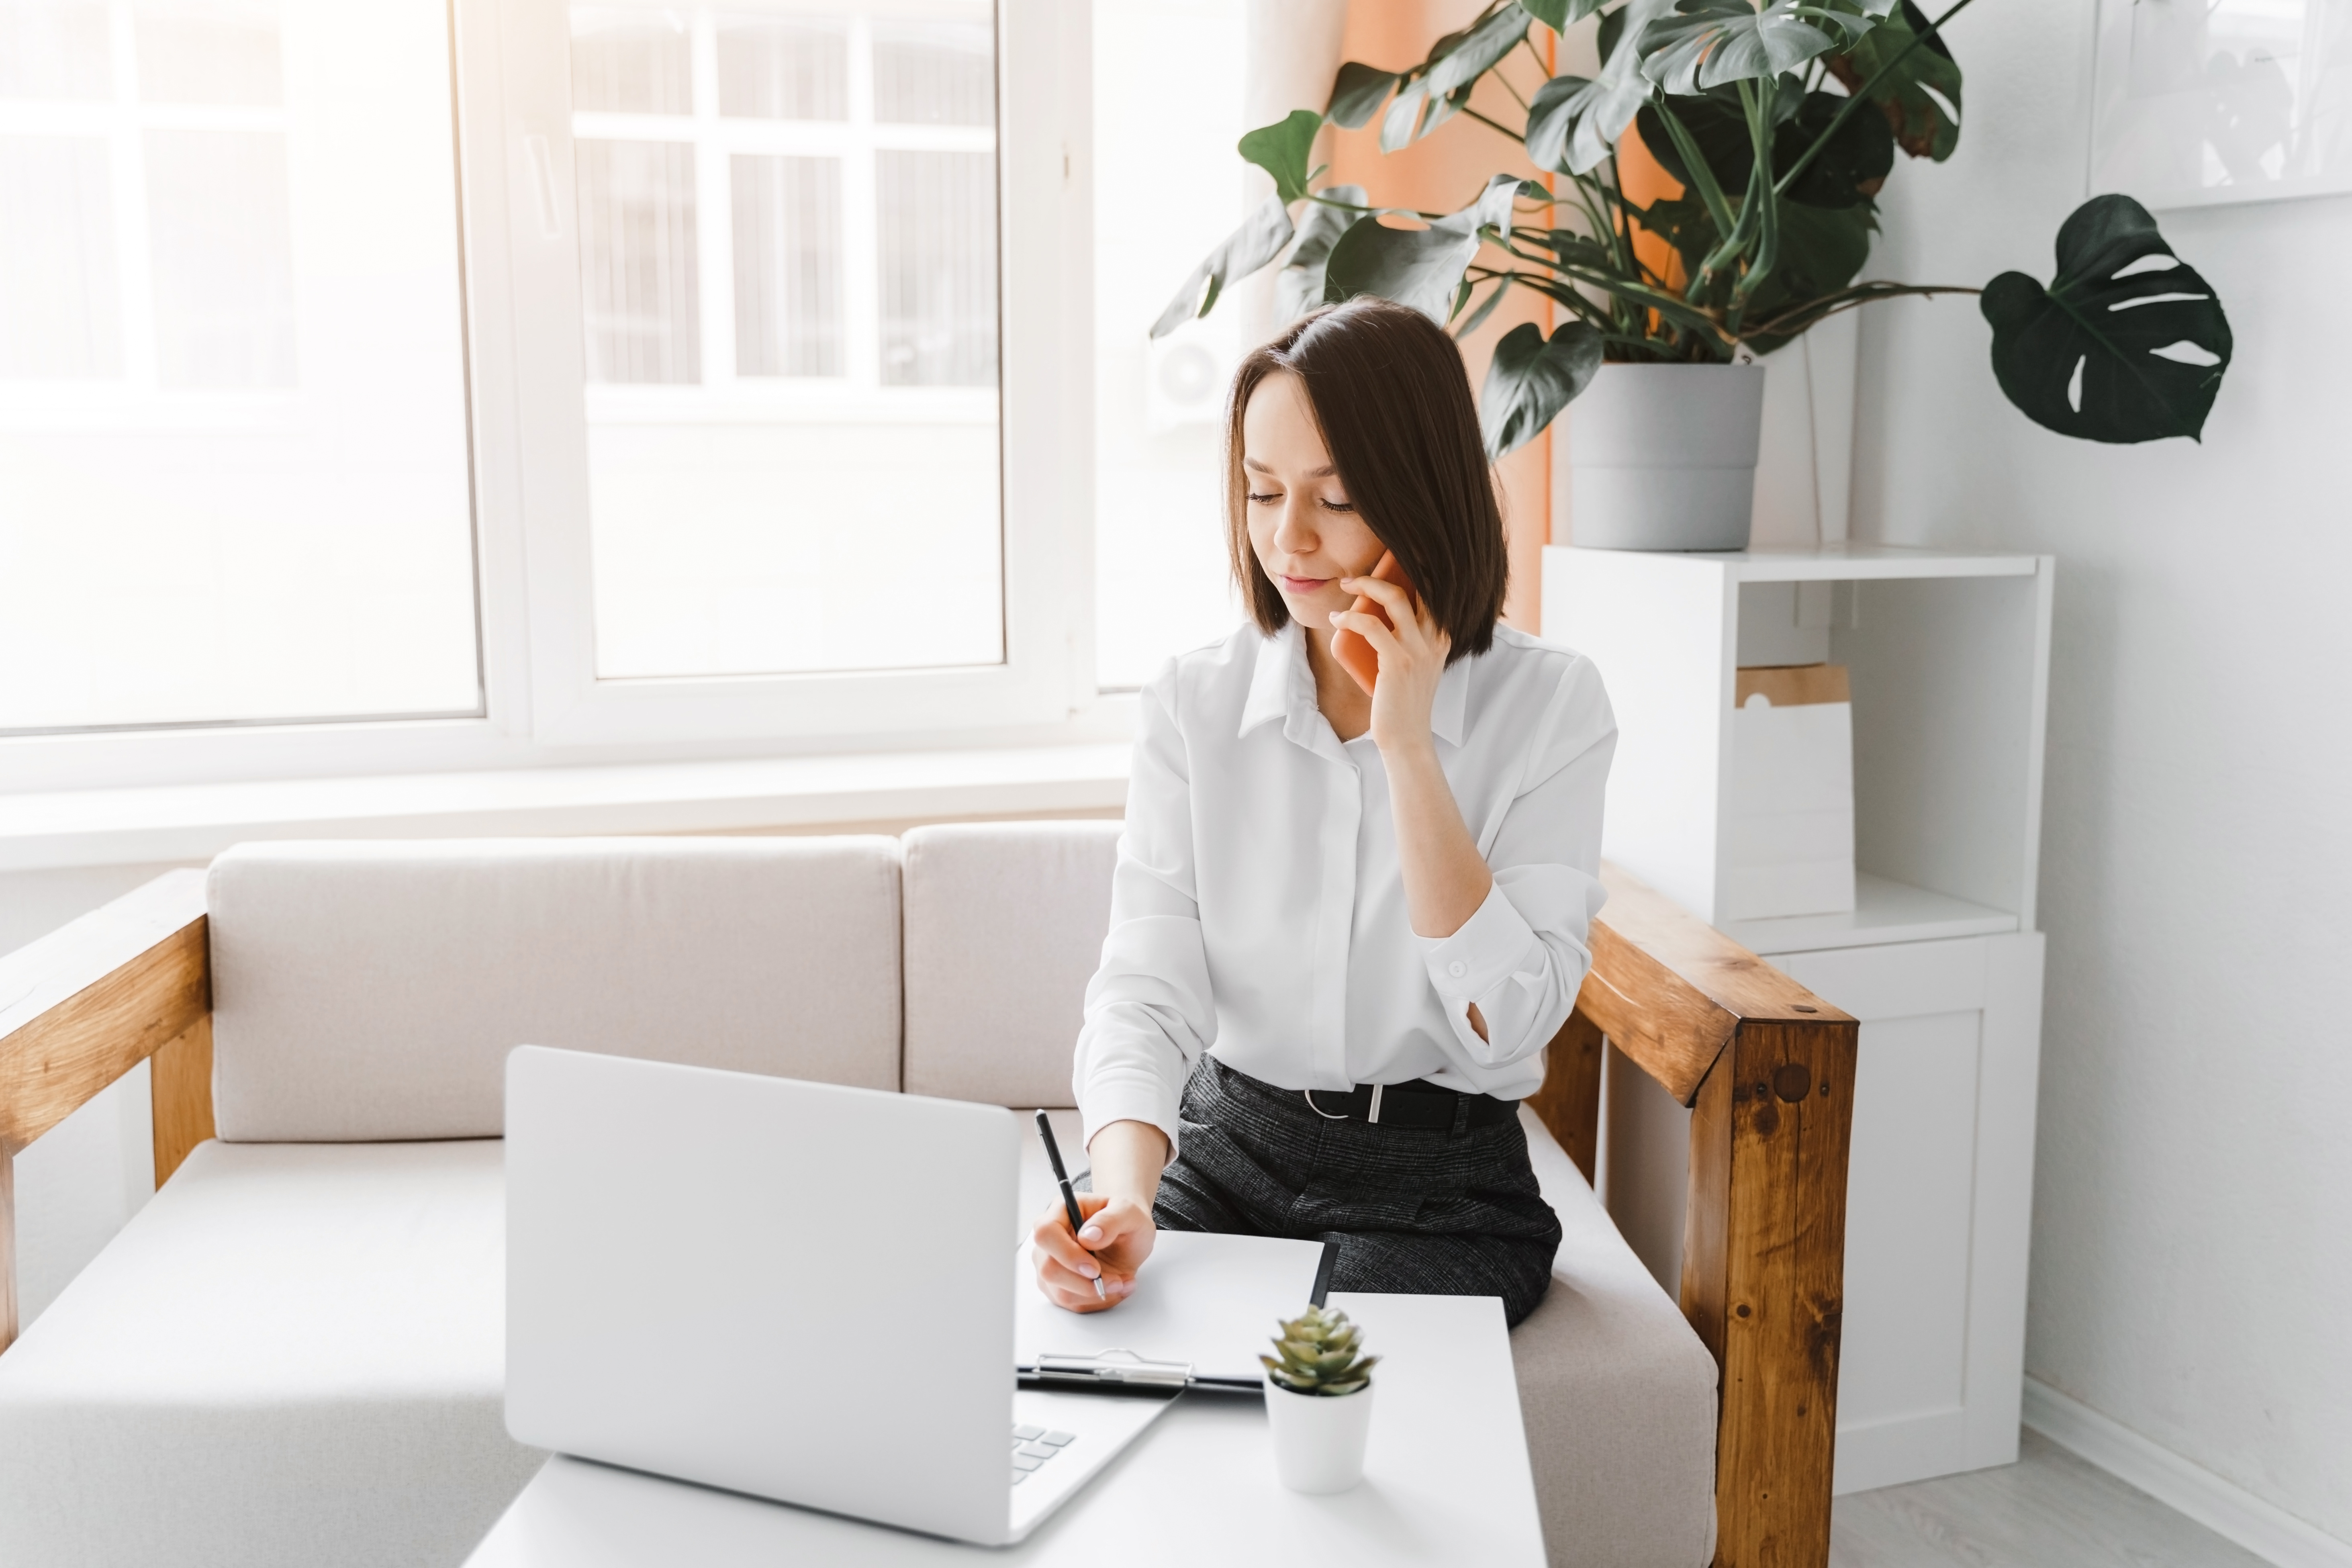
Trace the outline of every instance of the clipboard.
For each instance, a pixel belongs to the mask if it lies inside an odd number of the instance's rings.
[[[1264,1384],[1256,1357],[1272,1341],[1277,1325],[1307,1304],[1323,1305],[1339,1250],[1335,1237],[1318,1242],[1162,1230],[1129,1300],[1103,1313],[1072,1313],[1047,1301],[1036,1285],[1029,1247],[1019,1248],[1016,1289],[1016,1371],[1022,1385],[1118,1394],[1205,1392],[1259,1394]]]

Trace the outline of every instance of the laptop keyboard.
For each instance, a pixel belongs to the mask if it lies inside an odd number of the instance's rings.
[[[1076,1435],[1066,1431],[1049,1430],[1034,1426],[1016,1425],[1012,1427],[1012,1484],[1017,1485],[1075,1441]]]

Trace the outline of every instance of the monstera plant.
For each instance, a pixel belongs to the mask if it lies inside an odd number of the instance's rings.
[[[1211,310],[1230,281],[1278,262],[1277,307],[1286,320],[1326,301],[1369,292],[1414,306],[1460,333],[1477,328],[1514,288],[1549,298],[1565,321],[1549,336],[1527,323],[1497,342],[1481,403],[1489,451],[1497,457],[1538,435],[1606,363],[1727,363],[1772,352],[1833,313],[1895,295],[1979,292],[2000,387],[2026,416],[2061,434],[2112,443],[2199,436],[2232,352],[2227,318],[2209,285],[2170,250],[2147,211],[2122,195],[2094,197],[2060,228],[2053,281],[2006,272],[1982,289],[1859,280],[1895,156],[1949,158],[1961,132],[1962,72],[1942,33],[1968,0],[1930,19],[1909,0],[1499,0],[1405,69],[1344,64],[1324,110],[1302,110],[1242,138],[1239,153],[1274,177],[1276,193],[1196,268],[1152,330],[1157,337]],[[1359,185],[1318,184],[1310,148],[1325,122],[1359,129],[1379,117],[1381,150],[1398,151],[1460,116],[1519,143],[1553,185],[1499,173],[1459,212],[1432,213],[1378,206]],[[1524,97],[1499,68],[1523,50],[1549,73],[1538,28],[1559,33],[1598,16],[1598,75],[1555,75]],[[1617,150],[1630,129],[1684,191],[1643,205],[1626,194]],[[1474,89],[1492,74],[1523,109],[1523,124],[1506,124],[1471,106]]]

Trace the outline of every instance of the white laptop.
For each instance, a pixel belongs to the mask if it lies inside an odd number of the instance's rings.
[[[1018,1542],[1165,1410],[1168,1398],[1017,1389],[1008,1246],[1018,1232],[1022,1122],[1003,1108],[526,1046],[509,1056],[506,1082],[508,1295],[506,1426],[520,1443],[982,1545]]]

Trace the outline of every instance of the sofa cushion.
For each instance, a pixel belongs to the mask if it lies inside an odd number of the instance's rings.
[[[1083,1017],[1084,997],[1108,929],[1111,886],[1120,822],[1061,821],[950,825],[917,828],[905,836],[905,1088],[908,1092],[1019,1106],[1071,1106],[1073,1052]]]
[[[0,1359],[0,1563],[75,1568],[169,1563],[196,1568],[458,1564],[545,1457],[508,1438],[503,1423],[504,1306],[502,1143],[480,1142],[392,1144],[201,1144],[165,1186]]]
[[[214,861],[208,889],[215,1006],[215,1109],[219,1135],[229,1142],[482,1138],[500,1133],[503,1059],[512,1046],[532,1043],[885,1089],[899,1087],[898,846],[885,837],[259,844],[237,847]]]
[[[1519,1113],[1543,1194],[1560,1218],[1564,1233],[1546,1300],[1511,1334],[1521,1405],[1549,1562],[1554,1567],[1703,1568],[1714,1555],[1717,1369],[1683,1315],[1625,1242],[1572,1161],[1530,1110]]]

